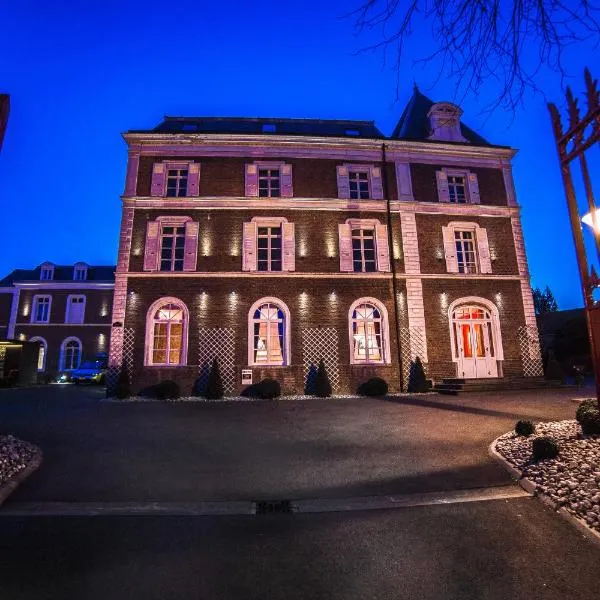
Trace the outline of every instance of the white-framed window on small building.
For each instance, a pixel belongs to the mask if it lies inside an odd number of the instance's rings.
[[[31,318],[31,323],[48,323],[50,319],[50,314],[52,299],[50,295],[35,295],[33,298]]]
[[[345,272],[389,272],[391,268],[390,260],[387,225],[381,224],[379,220],[373,219],[347,219],[345,223],[338,226],[340,257],[340,271]]]
[[[40,372],[46,371],[45,370],[47,351],[47,343],[45,339],[41,337],[37,336],[31,338],[30,341],[39,343],[39,351],[37,365],[37,371]]]
[[[68,295],[65,318],[65,323],[80,324],[84,323],[86,299],[85,295]]]
[[[73,281],[85,281],[87,278],[88,266],[83,263],[78,263],[74,265],[73,274]]]
[[[457,204],[480,204],[480,195],[477,175],[467,170],[460,170],[444,168],[436,172],[436,177],[439,201]]]
[[[183,197],[187,196],[188,168],[167,168],[167,197]]]
[[[246,271],[276,272],[281,271],[295,271],[295,226],[282,217],[254,217],[251,221],[243,223],[243,246],[242,269]]]
[[[337,172],[338,197],[342,199],[383,199],[383,188],[381,168],[373,165],[360,165],[348,163],[349,164],[337,165]]]
[[[259,197],[281,197],[280,168],[258,168],[258,183]]]
[[[476,223],[468,222],[451,222],[446,226],[442,226],[442,233],[447,272],[451,273],[474,274],[478,273],[485,274],[492,273],[492,267],[487,230]]]
[[[284,162],[262,161],[256,161],[245,165],[245,195],[249,197],[276,198],[282,197],[284,198],[293,196],[292,176],[292,165]]]
[[[288,307],[280,300],[276,298],[262,298],[251,307],[248,317],[248,325],[249,365],[280,366],[290,364],[290,341],[289,337],[290,325],[290,315]]]
[[[349,321],[350,359],[351,364],[386,364],[390,362],[389,345],[389,327],[387,311],[382,303],[373,298],[361,298],[353,303],[349,312]]]
[[[190,217],[162,216],[147,223],[147,227],[144,260],[144,270],[170,272],[195,271],[197,263],[197,253],[199,229],[199,224]]]
[[[68,337],[61,344],[59,365],[60,371],[65,371],[74,370],[78,368],[81,362],[82,344],[78,338],[74,337]]]
[[[187,361],[187,346],[189,319],[189,315],[186,305],[177,298],[168,297],[156,301],[150,308],[147,314],[145,346],[145,364],[153,366],[174,366],[185,365]]]
[[[195,162],[186,162],[162,161],[153,163],[151,190],[151,196],[162,197],[195,197],[199,195],[200,164]]]
[[[53,264],[49,263],[44,263],[40,268],[40,281],[48,281],[53,280],[54,276],[54,272],[55,268]]]

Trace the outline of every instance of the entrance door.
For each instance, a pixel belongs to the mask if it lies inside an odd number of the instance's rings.
[[[486,309],[475,306],[464,306],[456,309],[453,315],[453,329],[458,370],[458,377],[465,378],[475,378],[498,377],[497,361],[495,357],[492,329],[492,319],[490,314]]]

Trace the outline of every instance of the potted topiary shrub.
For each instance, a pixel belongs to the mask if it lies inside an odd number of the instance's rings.
[[[330,397],[332,393],[332,388],[326,369],[323,359],[320,359],[319,365],[314,381],[314,395],[318,397]]]
[[[208,399],[222,399],[224,394],[223,384],[220,372],[219,364],[217,358],[214,358],[212,364],[205,390],[204,391],[204,396]]]
[[[171,380],[164,380],[156,384],[153,388],[154,396],[158,399],[162,400],[171,399],[178,399],[180,396],[180,387],[175,381]]]
[[[358,388],[357,393],[360,395],[371,397],[378,397],[385,396],[388,392],[388,386],[387,382],[383,379],[378,377],[374,377],[361,384]]]
[[[266,378],[259,382],[257,389],[257,393],[259,398],[264,399],[273,399],[281,395],[281,387],[278,381],[268,378]]]
[[[423,365],[419,356],[417,356],[414,361],[411,362],[407,390],[410,393],[427,393],[430,389],[430,382],[427,380]]]

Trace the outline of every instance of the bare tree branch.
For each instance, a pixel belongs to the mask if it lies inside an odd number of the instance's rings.
[[[399,91],[401,69],[407,41],[416,36],[417,21],[429,24],[435,45],[433,50],[413,59],[415,65],[425,65],[439,61],[440,65],[438,76],[447,75],[456,80],[456,93],[463,98],[469,94],[478,94],[484,84],[491,80],[496,82],[498,87],[497,98],[486,107],[490,111],[501,106],[514,114],[526,91],[542,92],[536,84],[536,77],[542,68],[548,68],[559,74],[563,85],[567,74],[563,62],[564,51],[569,45],[589,41],[600,46],[600,9],[597,0],[366,0],[348,15],[354,19],[356,34],[378,31],[381,39],[359,51],[384,50],[384,62],[390,53],[397,76],[397,96]]]

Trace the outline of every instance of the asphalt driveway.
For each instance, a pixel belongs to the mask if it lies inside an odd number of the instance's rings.
[[[102,400],[102,389],[70,386],[52,386],[27,390],[0,390],[0,433],[12,433],[41,446],[45,456],[42,468],[6,502],[183,502],[188,501],[322,498],[414,493],[504,485],[510,481],[506,473],[488,458],[487,447],[491,439],[512,428],[517,419],[545,420],[573,418],[575,407],[570,398],[586,394],[580,390],[529,391],[452,397],[435,395],[389,399],[333,399],[325,400],[207,403],[109,403]]]

